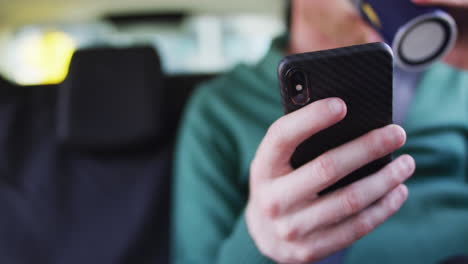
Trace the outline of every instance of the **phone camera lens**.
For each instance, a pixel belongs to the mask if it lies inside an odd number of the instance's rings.
[[[307,77],[305,73],[301,71],[297,70],[294,70],[289,73],[289,89],[288,87],[289,96],[294,104],[302,106],[308,103],[310,100],[308,85]]]

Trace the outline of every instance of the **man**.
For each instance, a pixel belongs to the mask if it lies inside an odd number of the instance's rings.
[[[294,171],[289,165],[289,159],[296,146],[305,139],[341,120],[346,114],[346,103],[336,97],[317,102],[287,116],[283,117],[276,76],[276,66],[283,55],[331,48],[375,41],[380,38],[357,15],[347,0],[316,1],[312,0],[292,0],[292,15],[289,42],[276,41],[264,59],[255,67],[238,66],[230,73],[203,86],[192,99],[185,116],[179,137],[175,167],[174,238],[173,260],[177,263],[310,263],[327,257],[345,248],[351,248],[344,253],[345,263],[437,263],[451,256],[468,253],[468,186],[466,182],[468,119],[466,113],[468,106],[468,72],[461,69],[468,69],[468,12],[462,9],[452,11],[460,27],[460,39],[446,61],[450,66],[440,63],[428,70],[416,84],[417,88],[404,123],[409,138],[405,147],[406,133],[400,126],[392,125],[372,132],[327,153]],[[343,189],[323,197],[317,197],[317,193],[354,170],[393,151],[397,151],[396,160],[377,173]],[[439,0],[439,4],[468,7],[468,1]],[[394,217],[388,218],[398,211],[408,197],[408,189],[403,183],[415,172],[415,176],[407,183],[413,195]],[[413,0],[419,4],[431,4],[437,1]]]

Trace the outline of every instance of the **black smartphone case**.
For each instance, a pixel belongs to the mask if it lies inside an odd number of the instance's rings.
[[[392,105],[393,101],[393,56],[390,47],[383,43],[372,43],[342,48],[294,55],[285,57],[280,63],[278,70],[283,105],[286,113],[290,113],[302,107],[293,104],[288,95],[288,81],[286,76],[290,70],[300,70],[305,72],[308,78],[309,86],[310,103],[319,100],[331,97],[339,97],[347,103],[347,116],[339,123],[313,136],[301,144],[296,150],[291,159],[292,167],[297,168],[319,156],[325,152],[363,135],[370,131],[393,123]],[[378,171],[392,160],[392,156],[388,155],[365,166],[344,178],[332,186],[321,192],[321,194],[328,193]]]

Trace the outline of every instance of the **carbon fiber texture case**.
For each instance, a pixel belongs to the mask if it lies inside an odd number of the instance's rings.
[[[339,123],[313,136],[298,146],[291,159],[292,167],[297,168],[310,161],[327,151],[363,135],[370,131],[393,123],[392,111],[393,97],[393,56],[390,47],[383,43],[373,43],[329,50],[287,56],[280,63],[278,70],[282,100],[286,115],[303,107],[293,103],[288,93],[288,72],[299,70],[305,72],[308,80],[310,101],[308,103],[331,97],[339,97],[346,102],[348,111],[347,116]],[[388,155],[363,167],[344,178],[332,186],[321,192],[321,194],[328,193],[378,171],[392,160],[392,156]]]

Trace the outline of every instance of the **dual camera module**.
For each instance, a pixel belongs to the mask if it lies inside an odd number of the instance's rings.
[[[309,103],[310,99],[309,82],[306,73],[298,69],[293,69],[288,72],[287,76],[288,88],[288,95],[293,104],[299,106],[303,106]]]

